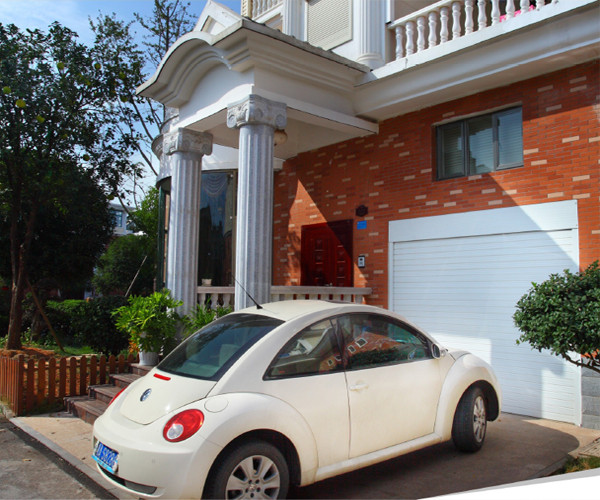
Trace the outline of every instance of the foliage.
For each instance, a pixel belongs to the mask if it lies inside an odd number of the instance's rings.
[[[11,300],[8,348],[20,348],[22,305],[28,279],[28,273],[32,272],[31,251],[34,240],[39,237],[40,222],[51,210],[71,216],[64,195],[66,183],[84,175],[107,193],[116,192],[126,175],[137,175],[137,169],[129,160],[134,144],[131,134],[122,133],[118,117],[111,109],[119,97],[119,90],[130,69],[123,66],[116,75],[113,68],[102,65],[102,46],[88,47],[78,42],[74,32],[54,22],[46,34],[39,30],[22,31],[14,25],[0,25],[0,164],[0,206],[5,218],[9,236]]]
[[[600,349],[600,268],[597,260],[583,271],[574,274],[566,269],[562,275],[553,274],[545,281],[539,284],[533,283],[533,288],[519,300],[513,317],[515,324],[523,333],[516,343],[528,342],[537,350],[548,349],[553,353],[578,366],[586,366],[600,374],[600,360],[598,356]],[[573,359],[572,353],[579,355]]]
[[[148,236],[152,241],[156,241],[158,236],[159,216],[159,193],[157,188],[153,187],[148,191],[137,209],[129,213],[129,219],[131,223],[131,229],[135,232],[141,232]]]
[[[568,473],[584,471],[593,469],[600,468],[600,457],[592,456],[579,456],[581,457],[573,458],[569,459],[562,469],[558,473]]]
[[[217,309],[213,309],[204,305],[197,304],[189,314],[181,318],[184,328],[184,335],[187,336],[191,335],[216,319],[231,313],[233,308],[229,307],[218,306]]]
[[[154,276],[154,265],[156,252],[154,246],[154,242],[145,236],[131,234],[115,238],[106,251],[100,258],[92,283],[97,292],[103,295],[118,294],[125,295],[139,268],[140,272],[130,292],[137,295],[146,295],[152,292]],[[144,262],[146,255],[148,259]]]
[[[129,297],[128,304],[117,309],[114,314],[116,318],[116,325],[118,329],[129,334],[132,341],[142,350],[146,352],[160,352],[161,348],[170,340],[174,338],[179,316],[174,309],[183,303],[172,298],[169,290],[163,290],[146,297],[136,296]]]
[[[143,44],[144,48],[139,47],[132,32],[133,25],[116,19],[115,15],[109,16],[101,14],[95,22],[91,22],[91,26],[96,36],[95,43],[102,55],[102,64],[121,77],[122,84],[118,90],[119,99],[111,111],[118,117],[121,125],[121,133],[134,139],[133,144],[145,167],[157,175],[152,162],[151,142],[159,134],[166,116],[162,105],[136,94],[136,88],[149,78],[144,69],[149,65],[156,68],[164,55],[173,43],[181,36],[192,29],[197,17],[188,13],[189,3],[184,3],[179,0],[154,0],[154,8],[151,16],[145,17],[135,13],[136,20],[145,32]],[[135,190],[129,193],[136,195]]]
[[[128,347],[128,336],[117,330],[114,322],[113,311],[126,304],[126,299],[122,296],[108,296],[86,301],[82,300],[48,301],[46,312],[53,327],[63,343],[74,347],[89,346],[95,352],[107,354],[117,354]]]

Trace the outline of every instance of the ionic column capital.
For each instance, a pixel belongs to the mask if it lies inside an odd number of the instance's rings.
[[[245,125],[252,124],[260,124],[269,126],[276,130],[284,129],[287,123],[287,106],[283,103],[268,100],[258,95],[251,94],[242,101],[232,104],[228,107],[227,118],[227,124],[229,128],[238,128]]]
[[[164,134],[163,137],[162,151],[167,155],[171,155],[175,153],[188,153],[200,155],[210,155],[212,152],[212,146],[213,138],[211,134],[204,132],[199,132],[187,129],[178,129],[178,130]]]

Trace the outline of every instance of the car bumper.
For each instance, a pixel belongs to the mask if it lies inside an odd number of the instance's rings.
[[[97,468],[110,484],[136,497],[151,498],[201,498],[205,482],[212,464],[222,448],[204,439],[198,433],[182,443],[168,443],[162,436],[163,427],[172,415],[168,415],[148,425],[137,424],[120,415],[118,409],[110,409],[94,423],[93,438],[94,450],[98,441],[118,453],[117,464],[113,472],[97,463]]]

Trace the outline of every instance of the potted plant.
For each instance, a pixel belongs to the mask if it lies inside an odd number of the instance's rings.
[[[117,319],[116,324],[117,328],[129,334],[131,342],[138,346],[140,357],[140,365],[156,365],[158,361],[158,355],[165,344],[174,338],[179,317],[174,309],[184,303],[171,297],[169,290],[164,290],[145,297],[139,296],[131,296],[128,300],[128,304],[117,309],[114,313]]]

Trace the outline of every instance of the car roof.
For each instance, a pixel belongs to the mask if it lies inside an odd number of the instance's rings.
[[[379,309],[372,306],[361,305],[353,303],[339,302],[320,300],[285,300],[281,301],[262,304],[260,309],[254,306],[238,311],[238,313],[247,313],[264,315],[279,319],[287,322],[297,317],[314,313],[331,310],[342,313],[346,309],[350,309],[354,311],[363,309],[366,311],[373,311]]]

